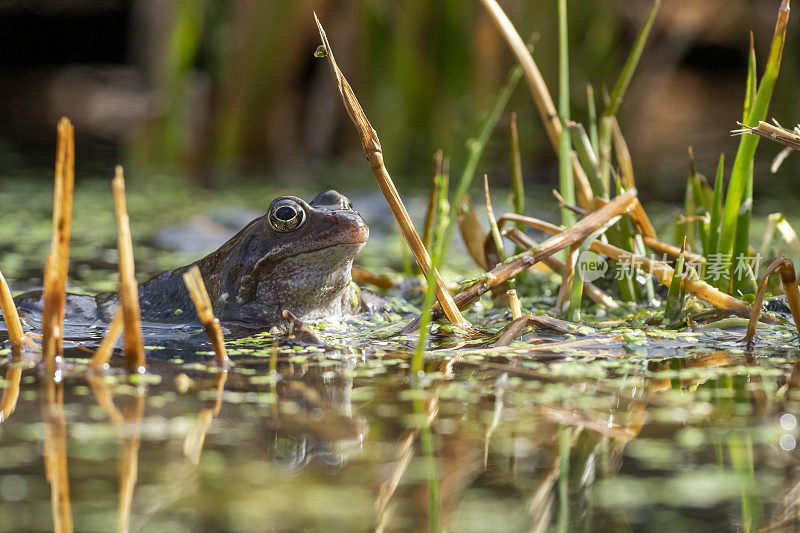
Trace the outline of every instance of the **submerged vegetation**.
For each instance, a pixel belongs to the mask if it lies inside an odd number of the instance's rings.
[[[112,185],[116,222],[119,307],[111,324],[73,325],[65,315],[75,190],[74,132],[68,119],[59,122],[51,243],[43,277],[44,303],[41,317],[19,316],[6,280],[0,273],[0,303],[9,341],[1,388],[0,512],[20,516],[8,502],[42,502],[42,479],[49,483],[51,523],[34,513],[18,522],[28,529],[106,529],[113,514],[119,531],[149,523],[158,529],[193,526],[227,530],[278,529],[533,529],[626,529],[640,527],[770,529],[797,526],[800,513],[793,495],[798,485],[791,456],[798,439],[800,296],[792,261],[772,254],[774,232],[800,253],[800,242],[784,216],[771,215],[760,253],[752,248],[754,158],[760,135],[798,149],[800,134],[765,123],[786,36],[790,1],[782,0],[764,73],[759,81],[752,38],[738,149],[727,184],[721,155],[712,187],[691,158],[685,205],[672,243],[660,237],[637,192],[634,166],[617,116],[662,2],[654,0],[616,84],[597,114],[594,88],[587,87],[588,123],[571,120],[567,1],[558,1],[559,90],[557,108],[528,47],[496,0],[480,1],[518,61],[475,139],[469,139],[459,179],[450,195],[453,160],[438,154],[422,237],[386,167],[381,143],[337,61],[320,19],[316,20],[322,43],[314,55],[329,63],[340,97],[357,131],[367,162],[421,272],[422,288],[360,268],[353,275],[392,298],[383,313],[304,324],[285,309],[286,328],[242,331],[220,324],[197,266],[182,275],[203,327],[141,323],[131,227],[122,168],[117,166]],[[511,115],[512,212],[495,216],[491,175],[483,174],[486,230],[469,194],[484,151],[521,78],[525,79],[559,162],[559,189],[553,192],[561,224],[549,223],[525,211],[544,202],[523,186],[517,117]],[[470,258],[483,271],[453,294],[446,281],[451,231],[457,226]],[[107,466],[94,478],[96,463],[111,458],[111,442],[119,442],[115,513]],[[793,319],[763,310],[764,297],[783,290]],[[32,441],[43,441],[43,477],[33,462]],[[125,370],[111,357],[122,335]],[[538,243],[524,231],[530,227],[550,236]],[[702,507],[710,516],[705,523],[691,514]],[[26,401],[41,402],[38,414]],[[769,282],[776,271],[782,285]]]

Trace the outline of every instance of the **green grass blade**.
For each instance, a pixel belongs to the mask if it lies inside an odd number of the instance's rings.
[[[593,88],[591,84],[587,84],[587,107],[590,143],[596,158],[598,157],[599,151],[598,126],[596,106]]]
[[[559,48],[559,112],[563,132],[567,132],[567,124],[570,119],[568,35],[567,6],[566,0],[558,0],[558,26]],[[562,134],[559,139],[559,192],[567,203],[571,205],[575,205],[575,195],[573,173],[571,157],[571,135]],[[561,207],[561,214],[562,225],[569,228],[576,223],[575,213],[566,207]]]
[[[712,203],[709,218],[707,246],[704,250],[705,257],[707,258],[718,253],[719,245],[719,227],[722,208],[722,202],[724,174],[724,154],[720,154],[715,180]]]
[[[641,57],[645,45],[662,0],[654,0],[644,24],[639,32],[621,73],[614,87],[608,104],[604,110],[600,121],[599,148],[602,181],[606,186],[606,191],[610,190],[611,148],[612,125],[608,118],[616,115]]]
[[[720,233],[720,253],[729,256],[733,253],[736,236],[736,228],[741,207],[748,183],[752,179],[753,169],[753,160],[758,143],[759,136],[745,135],[741,137],[727,191]],[[766,67],[747,119],[744,123],[753,127],[765,119],[779,70],[784,43],[789,12],[789,1],[784,0],[781,5]],[[722,276],[715,285],[721,290],[727,291],[731,274],[727,276]]]
[[[512,112],[511,121],[511,144],[512,176],[513,207],[516,214],[524,215],[525,196],[522,170],[521,155],[517,126],[517,114]],[[524,225],[517,222],[517,228],[524,232]]]
[[[686,241],[684,240],[680,253],[675,264],[673,276],[669,288],[665,306],[664,316],[668,324],[673,324],[678,323],[683,306],[684,300],[684,293],[682,285],[683,272],[684,268],[684,256],[686,248]]]
[[[448,196],[448,184],[449,180],[447,174],[441,174],[437,176],[439,180],[439,201],[437,209],[437,222],[431,258],[432,268],[428,271],[427,284],[419,325],[419,335],[415,353],[412,359],[411,368],[412,374],[416,376],[424,368],[424,359],[427,342],[428,327],[431,319],[431,310],[436,299],[434,274],[440,267],[445,249],[445,240],[450,222]]]
[[[611,94],[610,100],[603,113],[604,116],[616,116],[617,112],[639,62],[645,45],[662,0],[654,0],[644,24],[636,38],[634,45],[629,55]]]
[[[580,162],[585,171],[594,195],[604,196],[604,188],[601,179],[599,163],[590,139],[581,123],[570,122],[569,125],[569,130],[573,139],[572,143],[578,156]]]
[[[757,73],[756,68],[757,64],[756,59],[754,43],[754,36],[751,30],[750,35],[750,45],[748,59],[747,73],[746,90],[744,104],[743,116],[742,121],[745,122],[748,118],[752,109],[757,90]]]
[[[750,225],[752,216],[753,194],[753,183],[751,178],[748,182],[745,193],[745,197],[740,210],[739,219],[736,230],[736,236],[734,250],[732,257],[732,293],[734,294],[738,291],[745,293],[755,293],[757,289],[756,281],[743,266],[746,262],[749,255],[749,247]]]

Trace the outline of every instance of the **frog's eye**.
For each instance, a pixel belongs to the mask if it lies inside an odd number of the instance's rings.
[[[302,226],[306,219],[306,214],[304,209],[295,201],[288,199],[283,199],[272,206],[268,214],[268,220],[270,225],[275,231],[283,233],[291,232]]]

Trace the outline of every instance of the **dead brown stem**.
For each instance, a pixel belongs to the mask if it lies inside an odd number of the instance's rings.
[[[219,320],[214,316],[210,300],[201,274],[199,268],[195,265],[183,274],[183,278],[196,309],[201,322],[212,345],[215,353],[217,367],[224,368],[230,363],[224,343],[224,339]]]
[[[326,51],[328,61],[346,110],[358,131],[362,146],[374,176],[394,216],[407,243],[423,272],[427,275],[432,268],[431,259],[416,230],[397,190],[384,164],[381,145],[377,133],[372,127],[349,84],[336,63],[328,38],[316,14],[314,15],[321,39]],[[468,326],[468,322],[464,319],[436,269],[432,269],[436,287],[436,295],[440,305],[448,319],[453,325]]]
[[[138,285],[135,278],[135,270],[131,235],[125,195],[125,184],[122,166],[116,166],[112,186],[118,232],[119,269],[119,285],[120,305],[123,311],[124,335],[124,344],[128,371],[139,374],[145,370],[146,364],[143,339],[142,334],[138,290]]]
[[[743,340],[750,344],[754,338],[756,333],[756,328],[767,287],[767,283],[770,275],[776,271],[778,271],[791,312],[795,322],[795,327],[800,335],[800,290],[797,283],[794,266],[791,260],[785,257],[782,257],[777,259],[767,267],[757,292],[750,314],[747,332]]]
[[[9,339],[13,349],[18,350],[22,348],[24,338],[24,334],[18,312],[9,287],[1,271],[0,273],[0,309],[8,331]]]
[[[68,272],[69,252],[73,206],[74,182],[74,162],[75,154],[73,126],[68,118],[62,118],[59,122],[57,130],[58,134],[54,191],[53,218],[53,226],[50,255],[45,267],[44,284],[44,304],[42,320],[42,334],[43,338],[42,351],[48,376],[52,376],[55,370],[56,357],[63,355],[63,325],[66,301],[66,285]]]

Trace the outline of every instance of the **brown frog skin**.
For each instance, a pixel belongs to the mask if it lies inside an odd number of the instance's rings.
[[[302,320],[358,313],[363,304],[351,279],[352,260],[368,240],[369,228],[345,196],[332,190],[319,194],[310,204],[297,197],[281,196],[272,201],[265,215],[253,221],[213,253],[192,264],[159,274],[138,286],[142,320],[161,323],[198,322],[197,315],[181,275],[195,264],[199,267],[209,294],[214,312],[221,322],[251,327],[268,327],[286,322],[281,313],[286,309]],[[79,322],[112,319],[118,303],[117,293],[100,293],[96,297],[68,295],[67,318]],[[19,296],[16,303],[24,311],[41,312],[41,290]]]

